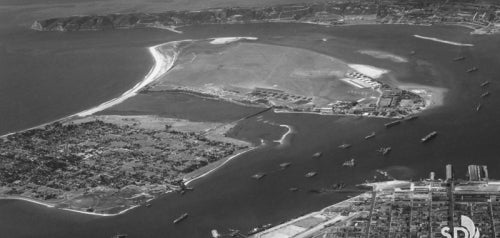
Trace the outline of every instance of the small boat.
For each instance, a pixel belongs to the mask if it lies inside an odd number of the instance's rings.
[[[179,217],[174,220],[173,223],[174,224],[176,224],[182,221],[188,217],[188,213],[185,213],[183,214]]]
[[[312,158],[317,159],[315,158],[320,158],[322,156],[322,152],[317,152],[313,154],[312,157]]]
[[[453,61],[460,61],[465,59],[465,57],[461,56],[454,58]]]
[[[376,133],[374,132],[372,132],[372,133],[364,137],[365,140],[375,137]]]
[[[293,187],[292,187],[288,189],[290,190],[288,191],[294,192],[299,191],[299,188]]]
[[[343,144],[339,146],[337,147],[341,149],[346,149],[352,146],[350,145],[352,144],[343,143],[345,144]]]
[[[252,178],[259,180],[263,178],[266,174],[264,173],[258,173],[253,175],[252,174]]]
[[[317,175],[317,172],[313,171],[309,172],[304,176],[308,178],[309,178],[313,177]]]
[[[145,207],[150,208],[152,206],[149,202],[148,204],[145,204]]]
[[[482,87],[484,87],[490,84],[490,82],[488,81],[486,81],[482,83],[479,85]]]
[[[403,120],[407,121],[411,121],[414,120],[418,118],[418,116],[414,116],[416,115],[408,117],[407,117]]]
[[[392,147],[382,147],[376,151],[378,151],[379,152],[383,154],[381,155],[385,155],[384,156],[388,154],[392,149]]]
[[[465,72],[469,73],[473,72],[478,71],[478,68],[477,67],[474,67],[470,68]]]
[[[434,138],[437,134],[437,132],[435,131],[433,131],[421,139],[422,144],[423,143],[428,141]]]
[[[480,95],[482,96],[479,97],[483,98],[488,96],[491,94],[488,92],[486,92]]]
[[[289,162],[284,162],[286,163],[282,163],[279,165],[281,169],[285,169],[291,165],[291,163]]]
[[[417,52],[414,51],[411,51],[410,54],[413,55]]]
[[[401,120],[398,120],[394,121],[384,124],[385,127],[388,128],[395,126],[401,123]]]
[[[355,160],[356,159],[352,158],[351,159],[344,162],[343,165],[343,166],[348,167],[354,167],[355,165]]]
[[[479,103],[476,108],[476,111],[479,112],[482,106],[480,103]]]

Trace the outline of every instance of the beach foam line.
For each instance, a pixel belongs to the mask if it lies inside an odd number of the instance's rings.
[[[283,144],[287,136],[293,132],[292,127],[288,125],[282,124],[278,126],[287,128],[287,132],[283,134],[279,140],[274,140],[274,142],[276,142],[280,144],[281,145]]]
[[[217,38],[208,38],[211,40],[210,43],[211,44],[226,44],[234,42],[245,39],[246,40],[256,40],[259,38],[255,37],[221,37]]]
[[[170,44],[174,45],[182,41],[173,41],[175,42],[170,42],[148,48],[149,51],[154,59],[155,63],[149,72],[142,81],[137,84],[131,89],[130,89],[118,97],[110,100],[90,109],[80,112],[74,115],[81,117],[88,116],[116,105],[121,103],[127,99],[136,95],[140,90],[160,77],[171,69],[178,58],[179,52],[173,49],[173,54],[169,56],[165,56],[161,51],[161,47]]]
[[[444,40],[437,38],[429,37],[418,35],[413,35],[414,37],[422,39],[434,41],[451,45],[460,46],[465,46],[470,47],[474,46],[473,44],[469,44],[456,42]]]
[[[46,203],[32,199],[23,197],[0,197],[0,200],[19,200],[27,202],[33,203],[44,206],[48,208],[54,208],[55,206],[55,205],[47,203]]]
[[[106,214],[91,212],[89,212],[77,210],[67,208],[63,208],[60,210],[63,210],[78,213],[88,215],[100,216],[104,217],[108,217],[120,215],[125,213],[130,210],[135,209],[133,208],[139,207],[139,205],[135,205],[128,208],[117,213],[111,214]]]

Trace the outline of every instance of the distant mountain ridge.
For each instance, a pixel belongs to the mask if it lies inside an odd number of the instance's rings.
[[[435,1],[413,0],[398,1],[394,0],[380,1],[341,0],[332,2],[318,3],[288,4],[257,8],[243,8],[239,7],[217,8],[193,11],[168,11],[160,13],[136,13],[97,15],[62,17],[35,21],[32,25],[32,29],[42,31],[78,31],[120,29],[143,28],[147,27],[172,29],[183,26],[206,24],[229,24],[277,22],[307,23],[329,25],[360,24],[417,24],[426,25],[443,23],[447,24],[451,23],[482,30],[486,33],[496,33],[500,27],[500,5],[483,3],[479,1],[456,1],[448,2],[443,0]]]

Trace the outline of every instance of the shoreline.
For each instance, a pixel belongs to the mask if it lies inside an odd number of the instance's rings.
[[[168,59],[165,58],[162,53],[158,49],[163,46],[171,43],[175,44],[184,41],[189,41],[187,40],[183,40],[181,41],[175,41],[164,43],[158,45],[152,46],[147,48],[154,60],[154,64],[145,77],[131,88],[118,97],[111,99],[91,108],[68,116],[35,126],[17,131],[8,133],[0,136],[0,138],[4,138],[10,135],[27,131],[39,128],[57,122],[65,122],[75,118],[76,117],[82,117],[89,116],[93,114],[118,104],[124,101],[129,98],[135,96],[142,89],[149,84],[153,82],[171,69],[176,61],[178,56],[178,52]],[[163,68],[168,65],[167,69]],[[164,61],[168,60],[168,64]]]
[[[253,147],[246,149],[228,157],[222,159],[213,163],[204,166],[207,167],[211,165],[216,167],[212,168],[208,168],[209,170],[205,172],[206,171],[202,171],[203,167],[199,169],[192,172],[191,177],[189,173],[185,175],[182,179],[185,185],[189,185],[189,184],[210,174],[214,172],[226,164],[230,161],[246,153],[254,150],[259,148],[263,145],[261,143],[261,145]]]

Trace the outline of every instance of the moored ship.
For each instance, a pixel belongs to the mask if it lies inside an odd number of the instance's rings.
[[[279,165],[281,169],[285,169],[289,167],[291,164],[290,162],[284,162],[286,163],[282,163]]]
[[[477,67],[474,67],[470,68],[465,72],[469,73],[473,72],[478,71],[478,68]]]
[[[313,171],[309,172],[304,176],[308,178],[309,178],[313,177],[317,175],[317,172]]]
[[[382,147],[377,150],[377,151],[381,153],[381,154],[385,156],[386,155],[392,150],[392,147]]]
[[[313,158],[320,158],[322,156],[322,152],[317,152],[313,154],[312,157]]]
[[[490,84],[490,82],[488,81],[486,81],[482,83],[479,85],[482,87],[484,87]]]
[[[352,144],[343,143],[345,144],[343,144],[339,146],[337,147],[341,149],[346,149],[352,146],[350,145]]]
[[[259,180],[263,178],[266,174],[264,173],[258,173],[253,175],[252,174],[252,178]]]
[[[364,137],[366,138],[364,138],[365,140],[375,137],[376,133],[374,132],[372,132],[372,133]]]
[[[183,214],[179,217],[174,220],[173,223],[174,224],[176,224],[182,221],[188,217],[188,213],[185,213]]]
[[[401,120],[398,120],[394,121],[384,124],[385,127],[388,128],[395,126],[401,123]]]
[[[426,142],[434,138],[437,134],[437,132],[435,131],[433,131],[421,139],[421,142]]]
[[[355,165],[355,160],[356,159],[352,158],[351,159],[344,162],[343,165],[343,166],[348,167],[354,167]]]
[[[486,92],[480,95],[482,96],[479,97],[483,98],[488,96],[491,94],[488,92]]]
[[[476,108],[476,111],[479,112],[482,106],[480,103],[479,103]]]

